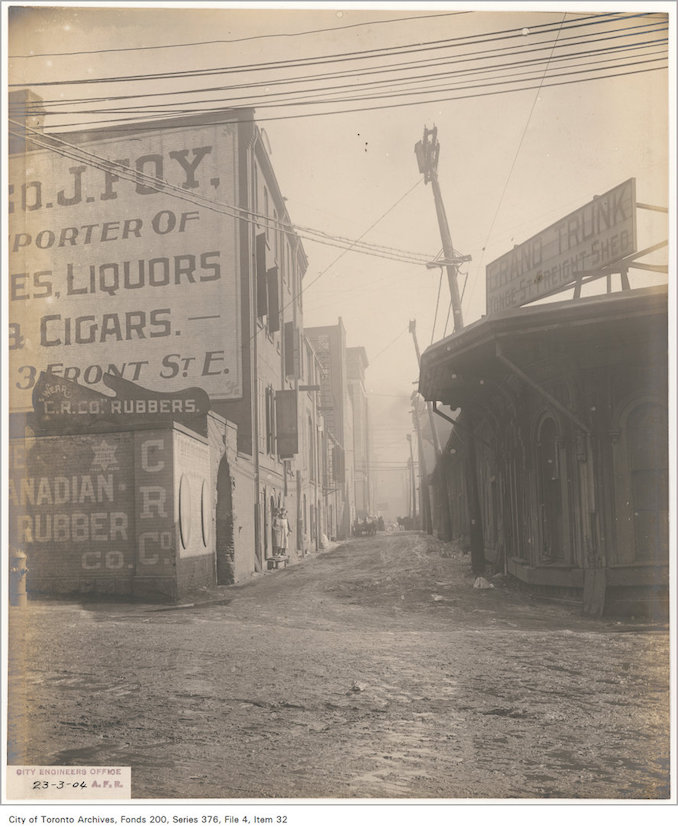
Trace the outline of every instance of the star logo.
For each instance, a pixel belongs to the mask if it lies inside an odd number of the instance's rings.
[[[93,445],[94,454],[95,454],[92,467],[99,466],[105,473],[109,467],[116,469],[119,467],[115,454],[117,446],[110,444],[104,439],[99,442],[98,445]]]

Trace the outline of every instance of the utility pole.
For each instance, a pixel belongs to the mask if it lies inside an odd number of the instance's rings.
[[[441,454],[441,449],[437,430],[434,419],[432,406],[430,402],[425,402],[428,414],[430,427],[436,456],[436,460]],[[416,320],[410,320],[409,325],[409,331],[412,335],[417,359],[418,367],[420,364],[420,352],[416,332]]]
[[[411,397],[413,422],[417,437],[419,460],[420,496],[420,512],[422,519],[422,528],[428,534],[433,534],[431,505],[430,500],[427,468],[419,419],[419,413],[417,409],[417,398],[418,394],[414,391]]]
[[[440,146],[437,137],[437,126],[430,129],[424,128],[423,139],[416,144],[414,149],[418,164],[419,171],[423,174],[425,183],[431,183],[443,249],[444,261],[431,263],[435,266],[442,265],[446,267],[450,292],[455,333],[459,333],[464,327],[458,283],[458,267],[461,262],[469,260],[469,256],[458,256],[454,249],[438,180],[438,165]],[[475,444],[472,423],[469,421],[469,427],[465,434],[465,441],[467,445],[467,465],[466,484],[470,526],[471,561],[474,574],[479,575],[484,572],[484,544],[475,457]]]
[[[464,327],[458,283],[458,263],[469,260],[469,256],[457,256],[454,249],[444,206],[438,178],[438,163],[440,147],[437,137],[437,126],[429,130],[425,128],[422,140],[415,145],[415,153],[420,171],[424,176],[425,183],[431,183],[433,192],[440,233],[443,246],[444,262],[446,268],[451,298],[454,328],[455,333],[459,331]]]
[[[410,458],[410,474],[411,496],[413,527],[414,529],[416,526],[417,519],[416,496],[416,483],[414,467],[414,462],[412,442],[412,435],[407,433],[406,437],[409,444]]]

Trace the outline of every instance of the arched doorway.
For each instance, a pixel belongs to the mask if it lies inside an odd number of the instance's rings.
[[[217,478],[216,533],[217,584],[226,585],[234,583],[234,545],[232,495],[233,484],[228,463],[225,457],[220,462]]]

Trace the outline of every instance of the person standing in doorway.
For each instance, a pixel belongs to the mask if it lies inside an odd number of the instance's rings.
[[[284,507],[280,509],[280,517],[282,524],[282,537],[281,552],[284,557],[288,554],[289,541],[288,539],[291,533],[291,529],[288,518],[287,511]]]
[[[274,556],[279,557],[286,556],[288,551],[288,537],[291,532],[286,509],[281,507],[275,511],[272,529],[273,529],[273,536]]]

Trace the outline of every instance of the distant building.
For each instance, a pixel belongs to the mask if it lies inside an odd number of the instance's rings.
[[[348,389],[353,411],[353,456],[356,517],[361,518],[372,513],[370,467],[368,398],[365,386],[365,371],[369,365],[365,349],[361,347],[354,347],[346,349],[347,363]]]
[[[364,371],[367,360],[362,348],[346,349],[346,334],[341,317],[336,325],[306,328],[305,333],[312,344],[321,366],[321,396],[320,407],[330,439],[329,477],[332,481],[328,488],[334,495],[333,518],[336,528],[336,537],[342,539],[349,536],[357,513],[356,478],[361,486],[361,502],[369,505],[369,471],[364,456],[367,446],[366,398],[364,392]],[[349,357],[350,350],[363,351]],[[353,372],[349,375],[349,362]],[[358,467],[359,477],[355,476]]]
[[[371,477],[374,495],[374,510],[383,517],[386,524],[395,524],[399,518],[407,517],[411,511],[411,473],[409,467],[403,463],[402,467],[385,468],[373,467],[371,471]]]

